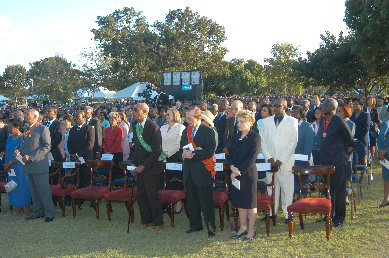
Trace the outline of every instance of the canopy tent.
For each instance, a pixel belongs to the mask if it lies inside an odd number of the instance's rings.
[[[115,91],[111,91],[103,87],[99,87],[97,91],[95,93],[88,91],[87,91],[81,89],[76,92],[76,94],[78,97],[79,98],[87,98],[100,99],[107,98],[116,93]]]
[[[2,95],[0,95],[0,101],[5,101],[10,100],[8,98]]]
[[[114,94],[109,97],[111,99],[124,99],[131,98],[134,100],[144,100],[144,97],[141,97],[137,94],[142,93],[146,90],[146,83],[145,83],[138,82],[134,84],[122,90],[121,90]],[[151,93],[151,99],[155,99],[153,98],[158,95],[158,93],[152,90]]]

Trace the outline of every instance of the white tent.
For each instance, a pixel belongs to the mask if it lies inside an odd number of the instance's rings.
[[[144,98],[139,96],[138,94],[141,93],[146,90],[146,83],[142,83],[138,82],[134,84],[122,90],[121,90],[114,94],[109,97],[111,99],[124,99],[131,98],[134,100],[144,100]],[[153,91],[152,91],[151,95],[151,99],[153,99],[157,94],[157,92]]]
[[[0,95],[0,101],[5,101],[10,100],[8,98],[2,95]]]
[[[94,93],[87,91],[81,89],[76,92],[76,95],[80,98],[91,98],[98,99],[107,98],[116,93],[115,91],[111,91],[103,87],[99,87],[97,91]]]

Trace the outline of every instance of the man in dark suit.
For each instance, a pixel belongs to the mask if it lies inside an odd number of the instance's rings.
[[[50,133],[47,127],[44,126],[38,122],[39,112],[33,109],[31,109],[26,112],[25,121],[27,126],[24,133],[21,146],[21,151],[15,150],[15,156],[21,154],[24,163],[23,172],[27,174],[33,203],[33,214],[29,217],[25,218],[28,220],[40,218],[45,216],[45,222],[49,222],[53,221],[55,213],[49,182],[49,177],[48,154],[50,151]]]
[[[361,100],[360,98],[353,99],[353,110],[352,117],[349,119],[355,123],[355,131],[354,138],[363,143],[365,147],[367,147],[368,141],[367,137],[368,139],[369,123],[370,125],[369,119],[369,115],[368,113],[363,111],[363,104]]]
[[[225,143],[223,151],[224,153],[228,154],[228,150],[227,150],[230,146],[232,136],[237,133],[238,133],[237,122],[236,115],[237,115],[239,111],[243,110],[243,104],[240,100],[236,100],[232,103],[231,108],[231,114],[232,116],[228,118],[226,122],[225,137]]]
[[[314,94],[312,101],[312,103],[309,107],[309,109],[306,116],[307,116],[307,120],[310,124],[311,123],[313,122],[315,118],[314,117],[314,110],[318,107],[320,107],[320,95],[318,94]]]
[[[331,175],[331,179],[330,184],[332,208],[335,212],[333,219],[334,227],[341,227],[346,214],[346,172],[349,154],[354,146],[353,138],[349,128],[341,117],[335,115],[338,104],[335,99],[329,98],[320,106],[321,110],[325,116],[320,122],[319,132],[320,138],[320,148],[321,160],[323,165],[335,165],[335,173]]]
[[[226,108],[228,107],[229,103],[227,99],[221,99],[218,106],[219,110],[219,114],[215,117],[214,122],[216,130],[218,134],[218,145],[217,150],[220,151],[224,148],[225,140],[224,136],[225,138],[226,120],[227,120],[226,115]]]
[[[71,128],[69,132],[68,140],[67,145],[70,157],[74,162],[79,161],[79,157],[82,157],[85,161],[93,159],[93,148],[95,140],[95,131],[92,127],[87,125],[85,121],[85,113],[82,109],[76,112],[75,119],[76,125]],[[90,172],[86,166],[86,164],[82,164],[80,171],[80,188],[89,186],[90,182]]]
[[[51,153],[55,162],[62,162],[66,159],[65,158],[64,144],[66,131],[65,124],[57,119],[58,112],[58,108],[52,106],[47,109],[46,113],[46,117],[48,121],[44,125],[49,128],[51,140]]]
[[[190,108],[185,115],[190,126],[183,131],[181,139],[179,155],[182,157],[184,165],[183,175],[183,179],[186,189],[190,227],[186,233],[190,233],[202,230],[201,213],[203,214],[205,223],[208,230],[208,236],[211,237],[215,235],[215,216],[213,200],[213,182],[212,167],[206,165],[214,155],[216,147],[216,141],[213,129],[201,124],[201,111],[198,106]],[[188,148],[188,144],[192,144],[193,151]]]
[[[134,152],[133,163],[138,167],[130,173],[137,176],[137,184],[138,194],[137,198],[140,211],[142,225],[137,228],[140,230],[153,225],[152,231],[160,231],[163,227],[163,219],[162,204],[159,198],[158,192],[161,188],[162,175],[163,171],[163,162],[159,160],[162,150],[162,139],[159,128],[156,123],[147,118],[149,111],[148,105],[144,103],[138,103],[134,109],[133,116],[136,121],[132,124],[134,136],[133,139]],[[147,146],[149,150],[146,149]]]
[[[100,121],[95,118],[92,118],[93,110],[93,108],[89,106],[86,106],[84,112],[85,110],[86,120],[86,124],[94,128],[95,134],[95,139],[93,149],[93,159],[97,158],[96,157],[96,152],[102,153],[103,137],[103,130]]]

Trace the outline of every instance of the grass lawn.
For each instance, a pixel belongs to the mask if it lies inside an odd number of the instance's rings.
[[[374,178],[368,190],[363,186],[363,198],[357,206],[357,214],[352,222],[350,218],[350,207],[347,205],[347,216],[343,228],[331,230],[331,237],[328,242],[325,236],[325,224],[314,222],[319,216],[306,216],[305,221],[305,229],[301,230],[296,215],[294,236],[291,241],[288,236],[288,229],[280,210],[277,226],[271,225],[270,237],[266,236],[265,222],[257,221],[257,236],[255,240],[248,243],[237,240],[230,240],[230,236],[235,233],[229,229],[229,222],[222,233],[218,227],[217,235],[210,239],[205,230],[187,235],[188,221],[184,213],[177,215],[175,227],[170,227],[170,219],[164,214],[165,227],[159,232],[153,232],[147,229],[140,231],[135,229],[140,223],[139,212],[135,203],[135,221],[130,228],[130,234],[126,234],[128,214],[123,203],[113,203],[112,221],[108,222],[105,207],[105,200],[100,205],[100,220],[96,219],[94,213],[88,202],[84,203],[82,210],[77,212],[77,217],[73,218],[71,208],[66,208],[67,216],[63,218],[58,207],[55,220],[51,223],[44,223],[43,219],[28,221],[18,215],[11,215],[7,205],[8,201],[6,194],[2,195],[2,211],[0,215],[0,226],[1,238],[0,257],[73,256],[98,257],[139,256],[199,256],[203,257],[218,256],[301,256],[310,256],[327,257],[331,256],[384,257],[389,256],[389,207],[378,209],[383,195],[383,183],[380,167],[375,166]],[[219,225],[218,210],[215,210],[217,226]]]

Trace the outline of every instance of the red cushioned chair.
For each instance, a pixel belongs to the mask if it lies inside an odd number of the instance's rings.
[[[167,213],[171,220],[171,226],[174,227],[174,204],[180,201],[184,201],[184,207],[187,218],[188,217],[186,197],[186,192],[179,190],[169,190],[168,187],[169,183],[178,183],[183,184],[182,180],[176,177],[174,177],[169,180],[167,174],[176,171],[182,171],[182,163],[165,163],[164,180],[164,189],[159,191],[158,194],[161,202],[165,205]]]
[[[274,164],[264,163],[257,163],[257,169],[258,173],[272,173],[272,181],[269,183],[266,182],[266,176],[264,180],[258,180],[257,185],[258,192],[257,197],[257,209],[265,211],[266,221],[266,225],[267,237],[270,233],[270,208],[272,211],[272,217],[273,225],[276,226],[276,214],[274,208],[274,189],[275,173],[279,170],[278,166]],[[239,229],[238,222],[238,209],[235,207],[233,207],[233,211],[236,231]],[[272,191],[272,196],[260,192],[266,192],[267,187],[271,187]]]
[[[289,220],[289,236],[292,240],[293,232],[293,213],[299,213],[299,218],[301,229],[304,229],[303,214],[324,214],[326,222],[326,236],[328,240],[330,236],[330,231],[332,227],[332,222],[331,211],[332,207],[330,199],[330,185],[326,183],[322,179],[321,184],[316,184],[312,186],[318,189],[321,195],[323,189],[327,190],[326,191],[326,198],[322,198],[320,195],[318,198],[302,198],[302,181],[301,177],[307,175],[320,175],[327,176],[326,182],[330,182],[330,175],[334,173],[336,167],[327,165],[328,166],[305,166],[307,167],[297,166],[293,167],[293,173],[299,177],[299,200],[298,200],[287,207]]]
[[[114,191],[106,193],[104,197],[106,201],[106,206],[108,218],[109,222],[111,220],[111,216],[112,208],[111,201],[121,201],[125,202],[125,205],[130,215],[132,224],[134,221],[134,213],[133,202],[136,200],[137,196],[137,189],[134,188],[134,178],[132,178],[132,185],[131,189],[128,185],[129,178],[129,174],[128,176],[130,170],[128,170],[129,166],[134,166],[132,163],[124,161],[120,165],[124,172],[125,178],[124,184],[124,188],[118,189]]]
[[[76,217],[76,202],[81,210],[80,204],[80,200],[83,199],[91,200],[91,204],[96,212],[96,218],[99,219],[99,202],[102,197],[111,190],[112,174],[112,169],[114,165],[113,161],[103,160],[90,160],[85,163],[90,170],[91,178],[90,186],[76,190],[71,193],[73,209],[73,216]],[[109,169],[108,180],[107,184],[100,185],[96,185],[95,180],[103,178],[103,182],[106,182],[106,178],[103,176],[97,174],[97,170],[101,168],[105,168]]]
[[[72,162],[74,165],[75,170],[69,175],[64,175],[63,172],[65,171],[64,167],[64,163],[60,162],[53,162],[52,160],[50,167],[51,172],[49,175],[51,182],[51,193],[55,204],[57,201],[62,211],[63,218],[65,215],[65,197],[70,194],[74,191],[78,189],[79,181],[79,173],[80,163],[76,163]],[[74,184],[68,184],[68,179],[73,178]],[[55,178],[58,182],[53,182]]]
[[[216,170],[216,174],[214,180],[214,187],[215,191],[213,193],[213,198],[214,206],[218,207],[219,211],[220,223],[221,232],[222,231],[224,230],[224,208],[226,213],[227,221],[231,220],[229,218],[228,190],[228,180],[227,182],[228,176],[228,167],[226,164],[220,163],[216,163],[215,170]]]

